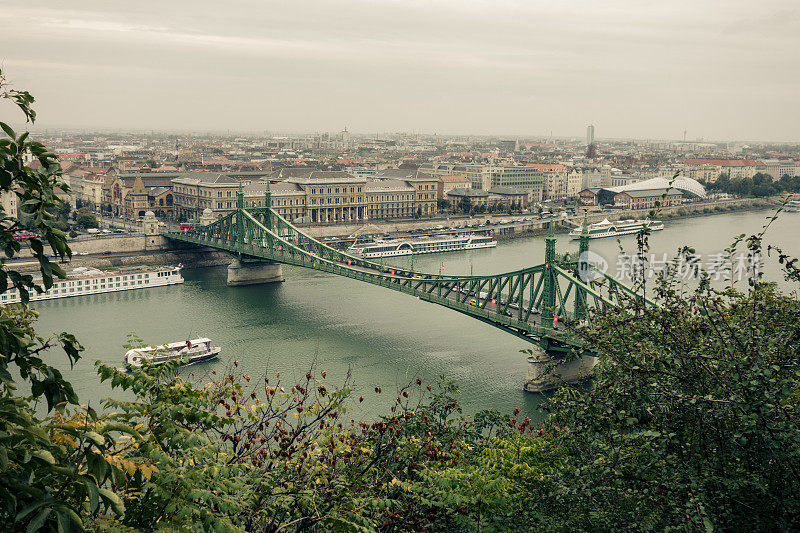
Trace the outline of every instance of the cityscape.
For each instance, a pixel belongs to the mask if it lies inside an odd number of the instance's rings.
[[[259,201],[268,187],[279,213],[291,221],[322,224],[436,217],[457,212],[530,211],[529,207],[542,208],[543,203],[598,205],[597,192],[642,183],[655,178],[672,179],[676,174],[713,188],[708,192],[715,198],[732,196],[726,191],[713,189],[720,177],[752,183],[754,177],[778,181],[800,177],[800,147],[794,145],[689,142],[595,141],[595,126],[589,125],[585,139],[517,139],[433,136],[398,134],[383,139],[342,132],[302,136],[238,137],[49,133],[42,137],[59,157],[70,193],[64,196],[73,208],[130,220],[139,220],[150,210],[162,221],[188,222],[197,220],[209,208],[216,219],[233,211],[238,183],[243,183],[246,202]],[[651,191],[649,195],[616,198],[603,204],[650,209],[660,200],[663,187],[648,185],[630,190]],[[688,202],[692,197],[682,196],[667,202]],[[326,191],[331,185],[342,193]]]
[[[0,515],[7,531],[795,531],[800,520],[800,143],[795,126],[800,9],[788,0],[647,5],[621,0],[601,6],[581,0],[555,5],[506,1],[260,3],[238,0],[224,7],[178,1],[166,4],[5,5],[0,11],[0,229],[5,252],[0,272]]]

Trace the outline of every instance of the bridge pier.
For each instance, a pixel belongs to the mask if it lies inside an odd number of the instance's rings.
[[[279,263],[275,263],[263,261],[251,262],[243,262],[237,259],[228,266],[227,285],[232,286],[258,284],[284,281],[282,274],[282,265]]]
[[[557,352],[547,351],[535,345],[532,355],[528,357],[528,364],[526,380],[524,389],[529,392],[542,392],[554,389],[565,383],[573,383],[590,377],[597,361],[597,357],[585,355],[575,358],[570,354],[564,354]]]

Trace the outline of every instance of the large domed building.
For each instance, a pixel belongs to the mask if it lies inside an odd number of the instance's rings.
[[[634,209],[646,209],[655,207],[657,201],[663,206],[677,205],[689,200],[705,198],[706,194],[705,188],[695,180],[687,177],[679,177],[677,178],[654,178],[621,186],[584,189],[578,194],[583,205],[614,205]]]

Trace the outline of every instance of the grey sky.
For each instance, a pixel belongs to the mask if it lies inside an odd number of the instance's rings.
[[[41,126],[208,130],[337,131],[344,127],[357,132],[409,131],[517,135],[582,135],[588,123],[596,124],[598,137],[680,138],[685,127],[689,138],[800,141],[800,1],[796,0],[451,0],[230,0],[223,2],[177,0],[145,1],[46,1],[35,4],[0,0],[0,60],[8,77],[37,96]],[[0,114],[8,118],[10,109],[3,105]]]

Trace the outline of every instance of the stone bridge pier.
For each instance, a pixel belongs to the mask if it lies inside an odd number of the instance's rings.
[[[277,282],[283,282],[282,264],[265,261],[244,261],[236,259],[228,266],[227,275],[227,285],[232,286],[246,285]]]
[[[526,380],[524,387],[527,392],[542,392],[555,389],[565,383],[574,383],[591,377],[598,358],[588,355],[583,355],[576,357],[571,354],[545,350],[538,346],[534,346],[532,355],[528,356],[528,364]]]

